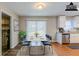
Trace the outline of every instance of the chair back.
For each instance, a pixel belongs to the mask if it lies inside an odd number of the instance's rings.
[[[46,37],[49,42],[52,42],[52,37],[50,35],[46,34]]]

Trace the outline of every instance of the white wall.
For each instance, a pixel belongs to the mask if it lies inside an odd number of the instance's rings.
[[[19,20],[18,17],[15,13],[8,9],[5,6],[2,6],[0,5],[0,25],[1,25],[1,22],[2,22],[2,18],[1,18],[2,17],[1,14],[2,14],[2,12],[6,13],[7,15],[11,16],[11,24],[10,25],[11,25],[11,38],[10,38],[10,48],[14,48],[18,44],[18,31],[17,32],[14,32],[14,20]],[[1,28],[0,28],[0,55],[2,54],[2,37],[1,37]],[[1,26],[0,26],[1,27]]]
[[[50,34],[51,35],[53,40],[51,41],[55,42],[56,40],[56,32],[57,30],[56,25],[57,17],[48,17],[47,24],[47,30],[48,34]]]
[[[57,30],[56,27],[56,21],[57,17],[49,16],[51,17],[39,16],[38,17],[36,16],[32,17],[34,16],[30,17],[25,17],[27,16],[23,17],[20,17],[20,29],[21,31],[25,31],[26,29],[26,24],[25,24],[27,20],[46,20],[47,22],[47,33],[51,35],[53,40],[52,39],[53,43],[55,41],[55,37],[56,31]]]

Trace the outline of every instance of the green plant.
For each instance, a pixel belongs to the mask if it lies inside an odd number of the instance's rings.
[[[20,39],[22,39],[26,37],[26,32],[22,31],[20,31],[19,34]]]

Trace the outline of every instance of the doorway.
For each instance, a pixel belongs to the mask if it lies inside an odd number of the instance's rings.
[[[6,15],[8,14],[2,13],[2,55],[4,55],[10,48],[10,16]]]

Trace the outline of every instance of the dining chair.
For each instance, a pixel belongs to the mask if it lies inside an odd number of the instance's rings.
[[[45,35],[47,40],[51,43],[52,43],[52,37],[49,35],[47,34]]]
[[[40,41],[43,43],[44,47],[44,55],[46,51],[45,47],[46,48],[47,45],[49,47],[49,51],[50,49],[51,43],[48,41]]]
[[[25,46],[29,46],[31,41],[26,41],[22,42],[22,45]]]
[[[40,41],[43,43],[44,47],[44,55],[45,53],[45,46],[49,46],[49,51],[50,49],[51,44],[52,40],[52,37],[50,35],[46,34],[45,36],[46,36],[47,41]]]
[[[29,50],[29,56],[30,54],[30,45],[31,41],[24,40],[23,42],[22,40],[22,46],[27,46]]]

